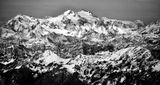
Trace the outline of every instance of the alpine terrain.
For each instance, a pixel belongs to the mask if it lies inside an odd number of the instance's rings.
[[[24,15],[18,15],[11,19],[0,27],[0,85],[160,85],[160,22],[153,23],[148,25],[144,24],[142,20],[131,21],[127,21],[114,19],[110,19],[105,17],[100,18],[88,11],[84,10],[77,12],[71,11],[73,10],[69,10],[56,17],[35,18],[30,16]]]

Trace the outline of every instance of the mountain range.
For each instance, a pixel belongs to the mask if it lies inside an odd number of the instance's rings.
[[[142,20],[131,21],[123,20],[111,19],[104,17],[100,18],[88,11],[84,10],[77,12],[71,10],[67,10],[67,11],[60,15],[55,17],[35,18],[30,16],[24,15],[18,15],[11,19],[2,26],[0,28],[0,84],[3,85],[73,85],[77,84],[82,85],[160,85],[160,48],[160,22],[153,23],[148,25],[144,24]]]

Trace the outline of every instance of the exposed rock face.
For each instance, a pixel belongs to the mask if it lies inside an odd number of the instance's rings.
[[[157,23],[145,26],[145,25],[142,21],[138,20],[134,22],[130,21],[126,21],[111,19],[105,17],[99,18],[95,16],[91,13],[83,10],[78,12],[69,10],[62,14],[56,17],[50,17],[42,19],[32,17],[24,15],[18,15],[9,21],[4,25],[0,29],[0,84],[3,85],[129,85],[160,85],[160,52],[160,25],[157,21]]]
[[[144,48],[140,47],[130,47],[128,48],[122,49],[116,52],[112,52],[99,53],[93,56],[82,56],[76,59],[76,62],[81,62],[80,61],[83,63],[75,63],[78,65],[76,66],[81,66],[81,68],[76,70],[80,73],[81,76],[80,77],[81,80],[86,82],[90,84],[108,84],[106,85],[115,84],[125,84],[130,83],[135,84],[139,84],[143,82],[147,82],[151,84],[153,84],[154,81],[148,81],[148,78],[155,74],[150,73],[154,71],[159,71],[155,69],[155,64],[160,61],[154,60],[154,59],[151,55],[150,51]],[[132,81],[127,80],[129,79],[132,79]],[[155,77],[158,78],[158,76]],[[140,79],[143,78],[143,80]]]

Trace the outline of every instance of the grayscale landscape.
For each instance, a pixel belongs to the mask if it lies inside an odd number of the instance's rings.
[[[89,4],[83,0],[52,0],[38,0],[29,1],[19,0],[12,1],[10,0],[2,0],[0,3],[0,70],[0,85],[160,85],[160,25],[159,16],[160,12],[158,8],[160,2],[157,0],[112,0],[96,0],[88,0]],[[83,2],[85,4],[79,4]]]

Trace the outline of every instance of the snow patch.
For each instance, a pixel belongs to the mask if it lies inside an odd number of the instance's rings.
[[[160,71],[160,63],[156,64],[153,68],[153,71]]]
[[[40,64],[44,64],[46,66],[51,63],[53,62],[56,63],[60,63],[58,64],[62,63],[60,64],[67,64],[65,63],[69,62],[70,59],[64,59],[56,55],[56,54],[49,50],[47,50],[41,55],[43,56],[34,62],[37,63],[43,62]]]
[[[14,61],[16,60],[12,59],[11,59],[7,62],[0,62],[5,65],[15,62]]]

